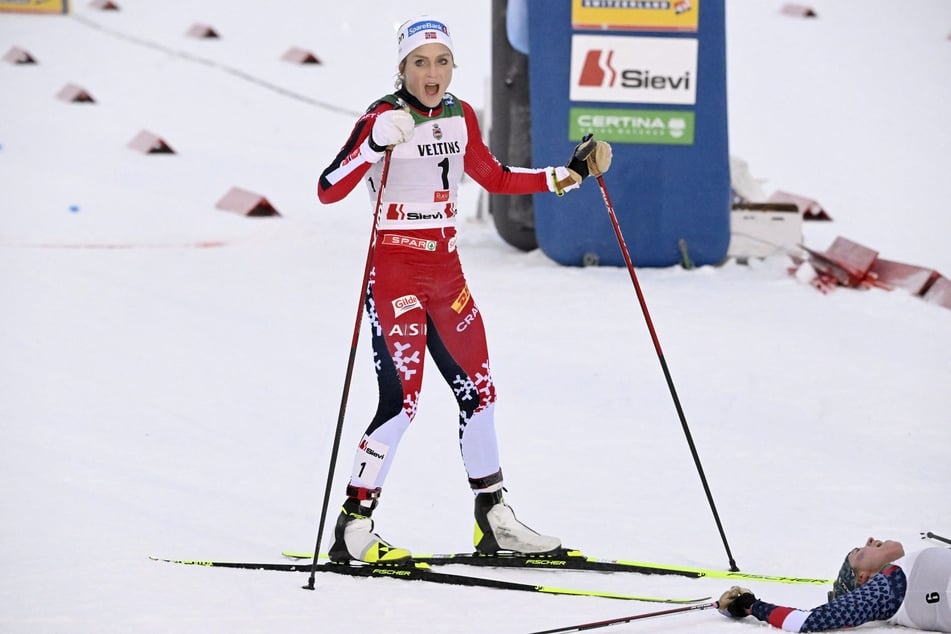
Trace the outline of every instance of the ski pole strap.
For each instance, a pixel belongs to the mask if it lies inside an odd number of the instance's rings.
[[[499,489],[503,480],[502,470],[500,469],[496,473],[480,478],[469,478],[469,483],[474,492],[478,493],[483,492],[490,492]]]

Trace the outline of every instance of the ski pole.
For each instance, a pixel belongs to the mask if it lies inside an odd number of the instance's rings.
[[[350,389],[364,306],[365,296],[369,280],[376,243],[378,222],[381,212],[383,191],[386,184],[392,152],[391,146],[385,150],[383,167],[378,190],[375,210],[355,320],[336,426],[317,533],[313,561],[307,584],[302,589],[314,590],[321,540],[324,530],[333,480]]]
[[[930,532],[921,533],[922,540],[927,538],[931,539],[949,544],[951,544],[951,539],[941,536],[929,531]]]
[[[729,560],[730,570],[735,572],[739,570],[731,552],[709,487],[677,393],[648,310],[647,305],[636,275],[635,270],[604,181],[603,176],[599,174],[597,180],[605,205],[609,214],[618,243],[621,250],[652,340],[687,441],[692,455],[724,546]]]
[[[592,622],[546,630],[532,633],[530,634],[558,634],[570,632],[576,632],[601,628],[617,624],[621,624],[639,620],[694,611],[703,610],[717,607],[718,602],[711,602],[709,603],[692,605],[688,606],[618,618]]]

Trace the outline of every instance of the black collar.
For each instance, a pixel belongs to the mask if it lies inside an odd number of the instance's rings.
[[[429,117],[437,116],[442,112],[443,106],[442,101],[438,106],[431,108],[423,104],[404,87],[401,87],[395,94],[407,104],[422,115]]]

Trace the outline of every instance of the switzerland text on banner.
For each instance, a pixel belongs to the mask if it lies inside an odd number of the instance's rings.
[[[576,30],[691,32],[697,32],[700,0],[572,0],[572,27]]]
[[[68,13],[68,0],[0,0],[0,12],[16,12],[46,14],[64,14]]]

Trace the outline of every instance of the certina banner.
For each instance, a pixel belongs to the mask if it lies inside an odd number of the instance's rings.
[[[572,35],[570,101],[583,101],[691,105],[696,103],[698,44],[697,38],[675,38],[589,35]]]
[[[602,140],[614,143],[629,143],[675,145],[692,145],[694,141],[695,115],[693,111],[670,110],[609,109],[572,107],[569,112],[569,140],[580,140],[589,133]]]

